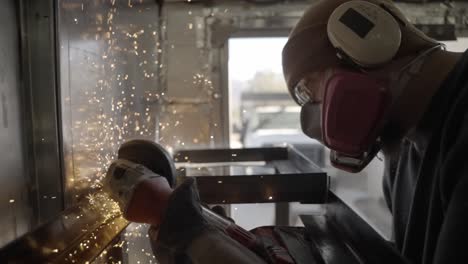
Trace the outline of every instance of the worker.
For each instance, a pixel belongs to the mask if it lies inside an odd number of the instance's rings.
[[[365,1],[323,0],[316,3],[305,13],[291,33],[283,52],[283,69],[288,88],[295,101],[301,106],[301,124],[306,134],[321,141],[331,149],[330,160],[334,166],[352,172],[361,171],[379,151],[385,155],[384,192],[387,203],[393,215],[393,234],[395,246],[410,263],[468,263],[468,252],[464,246],[468,233],[468,169],[466,160],[468,144],[468,59],[467,54],[445,51],[442,45],[415,28],[391,2],[372,0]]]

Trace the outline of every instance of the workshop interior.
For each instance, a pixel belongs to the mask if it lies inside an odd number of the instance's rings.
[[[304,226],[319,234],[317,238],[327,242],[333,258],[323,252],[324,263],[367,263],[385,255],[386,263],[398,263],[398,257],[384,242],[392,240],[392,218],[382,194],[383,161],[378,155],[365,170],[354,175],[332,167],[328,158],[329,150],[319,142],[304,135],[299,122],[300,108],[288,94],[281,67],[281,51],[291,30],[312,0],[4,0],[0,4],[0,110],[1,128],[0,139],[2,172],[0,176],[0,262],[19,263],[157,263],[148,238],[148,225],[128,222],[121,215],[116,204],[102,193],[102,179],[121,145],[130,139],[143,139],[157,142],[171,154],[177,171],[176,185],[188,177],[197,177],[202,202],[211,205],[221,205],[235,222],[245,230],[268,225]],[[446,45],[447,50],[463,52],[468,48],[468,4],[464,2],[409,0],[396,3],[412,23],[428,35]],[[361,241],[354,238],[365,235],[370,238]]]

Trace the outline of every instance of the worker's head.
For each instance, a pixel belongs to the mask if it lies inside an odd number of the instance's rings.
[[[302,106],[301,117],[301,124],[306,134],[321,141],[332,150],[331,160],[335,166],[351,171],[359,171],[372,159],[380,148],[379,140],[392,104],[411,79],[412,74],[417,74],[424,58],[430,51],[438,49],[440,45],[412,26],[399,10],[387,0],[320,0],[308,9],[293,30],[283,51],[283,70],[289,91],[295,101]]]

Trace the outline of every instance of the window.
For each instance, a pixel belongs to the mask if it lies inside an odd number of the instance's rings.
[[[281,55],[282,49],[288,38],[281,37],[277,38],[233,38],[229,40],[229,84],[230,126],[230,147],[259,147],[277,145],[286,143],[297,145],[317,143],[302,133],[299,120],[300,107],[295,104],[289,94],[282,73]]]
[[[287,41],[287,37],[271,38],[265,37],[261,38],[230,38],[229,43],[229,107],[230,147],[235,148],[262,147],[289,144],[304,148],[310,147],[324,149],[316,140],[309,138],[303,134],[300,125],[300,107],[293,101],[288,92],[283,76],[281,58],[282,49]],[[251,229],[260,226],[275,224],[275,204],[237,204],[231,206],[231,217],[241,226],[247,229]],[[290,225],[299,224],[298,216],[301,206],[295,203],[290,205]],[[312,151],[318,159],[322,160],[323,152]]]

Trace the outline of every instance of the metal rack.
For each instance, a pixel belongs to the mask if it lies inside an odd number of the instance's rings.
[[[184,161],[178,163],[180,173],[179,177],[185,177],[189,176],[196,177],[201,199],[206,203],[210,204],[261,203],[297,202],[321,204],[326,202],[328,190],[328,177],[321,169],[291,146],[284,148],[260,148],[238,149],[215,149],[180,151],[175,154],[175,161]]]

